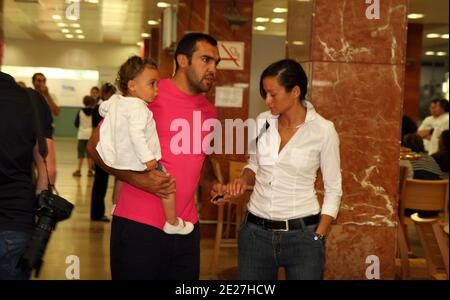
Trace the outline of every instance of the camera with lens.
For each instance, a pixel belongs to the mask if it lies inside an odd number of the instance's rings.
[[[31,243],[19,261],[19,267],[27,270],[34,269],[36,270],[36,276],[39,276],[39,272],[43,262],[42,258],[44,254],[47,244],[50,238],[51,233],[56,227],[57,222],[59,222],[69,218],[74,207],[75,206],[65,199],[47,190],[40,192],[37,201],[38,205],[37,214],[38,220],[34,231],[32,234]]]

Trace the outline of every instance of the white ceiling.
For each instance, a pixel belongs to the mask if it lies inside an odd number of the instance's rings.
[[[135,44],[141,40],[141,33],[150,32],[152,26],[147,24],[148,19],[160,19],[162,9],[156,6],[157,0],[79,0],[80,10],[80,19],[76,21],[66,20],[65,15],[68,0],[4,0],[4,21],[6,38],[31,39],[44,39],[60,41],[67,41],[66,35],[57,24],[64,23],[68,25],[67,29],[74,37],[71,41],[99,43],[110,42],[108,43]],[[426,34],[434,32],[441,34],[448,33],[448,18],[449,0],[410,0],[410,12],[426,14],[423,19],[411,21],[424,24],[423,52],[428,51],[448,51],[448,40],[426,38]],[[286,35],[286,23],[276,24],[271,22],[261,23],[254,22],[257,17],[274,18],[287,18],[287,13],[273,13],[275,7],[287,8],[288,0],[254,0],[254,12],[253,27],[260,25],[267,27],[265,31],[254,30],[254,34]],[[77,37],[76,29],[81,30],[85,38],[80,41]],[[63,20],[53,20],[52,15],[60,15]],[[444,60],[448,58],[424,57],[425,60],[435,59]],[[71,28],[74,23],[80,24],[80,28]],[[175,3],[175,0],[164,0],[168,3]]]
[[[65,0],[4,0],[4,21],[6,38],[33,39],[46,39],[60,41],[68,40],[62,30],[67,28],[74,37],[72,41],[79,40],[77,30],[82,30],[85,37],[82,41],[89,42],[108,42],[126,44],[134,44],[141,39],[141,33],[150,31],[152,26],[147,24],[148,19],[160,19],[162,9],[156,6],[157,0],[98,0],[96,4],[85,1],[79,1],[80,13],[79,20],[68,20],[65,15],[69,5]],[[54,14],[60,16],[61,20],[52,19]],[[58,23],[64,23],[69,27],[58,27]],[[73,24],[79,24],[81,28],[72,28]],[[173,0],[166,0],[170,4]]]

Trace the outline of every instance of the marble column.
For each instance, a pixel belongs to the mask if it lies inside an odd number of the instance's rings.
[[[405,56],[408,0],[393,0],[373,1],[367,5],[365,0],[325,0],[299,1],[289,0],[287,47],[288,57],[298,60],[305,68],[309,76],[309,98],[321,115],[334,122],[340,137],[341,163],[343,186],[343,195],[339,215],[329,235],[326,245],[326,279],[364,279],[368,278],[394,279],[396,241],[399,144],[404,88]],[[379,16],[377,16],[377,3],[379,3]],[[318,183],[319,191],[323,185]]]

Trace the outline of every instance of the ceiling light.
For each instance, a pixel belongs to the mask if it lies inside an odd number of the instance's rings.
[[[425,15],[420,13],[410,13],[412,14],[408,14],[408,19],[419,19],[424,18]]]
[[[258,31],[262,31],[266,30],[266,27],[264,26],[257,26],[253,28]]]
[[[79,29],[78,29],[74,31],[77,33],[80,34],[84,33],[83,32],[83,30]]]
[[[427,51],[426,50],[425,55],[430,56],[434,56],[435,54],[435,52],[433,51]]]
[[[148,23],[150,25],[157,25],[159,22],[155,20],[149,20]]]
[[[151,34],[147,33],[141,33],[141,37],[146,38],[152,37],[151,36]]]
[[[286,8],[277,8],[279,7],[273,9],[274,14],[275,13],[284,13],[288,12],[288,9]]]
[[[68,25],[64,23],[58,23],[57,26],[60,27],[68,27]]]
[[[80,24],[76,23],[72,24],[70,24],[71,27],[76,28],[80,28],[81,27]]]
[[[449,34],[442,34],[440,37],[443,39],[449,39]]]
[[[426,35],[426,37],[431,39],[438,38],[441,36],[440,34],[436,33],[430,33]]]
[[[78,35],[77,38],[80,39],[85,39],[85,36],[83,35]]]
[[[165,2],[158,2],[157,5],[157,7],[163,8],[170,7],[170,4]]]
[[[281,18],[275,18],[271,19],[271,22],[274,23],[281,24],[279,23],[284,23],[285,21],[285,19]]]
[[[67,16],[65,17],[69,20],[75,21],[79,19],[79,17],[78,16],[74,16],[70,15],[71,16]]]
[[[68,29],[62,29],[61,32],[64,33],[68,33],[71,31]]]
[[[143,43],[141,42],[137,42],[136,44],[137,46],[142,47]]]
[[[295,45],[299,46],[304,45],[304,42],[302,41],[293,41],[292,44]]]
[[[439,56],[446,56],[447,54],[447,52],[439,51],[441,52],[437,52],[436,55]]]
[[[85,0],[85,2],[95,4],[99,3],[98,2],[98,0]]]
[[[60,15],[54,15],[51,17],[55,20],[61,20],[62,19]]]
[[[65,37],[69,39],[72,39],[74,36],[71,34],[66,34]]]
[[[270,20],[269,18],[261,17],[257,17],[255,20],[255,22],[260,23],[269,22]]]

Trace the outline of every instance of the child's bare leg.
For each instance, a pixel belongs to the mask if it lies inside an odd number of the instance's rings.
[[[122,183],[123,182],[119,180],[115,177],[114,187],[112,200],[113,202],[113,204],[117,204],[117,200]]]
[[[172,193],[174,194],[170,194],[167,198],[161,198],[163,209],[164,214],[167,222],[172,225],[177,225],[178,221],[176,213],[176,204],[175,193]]]

